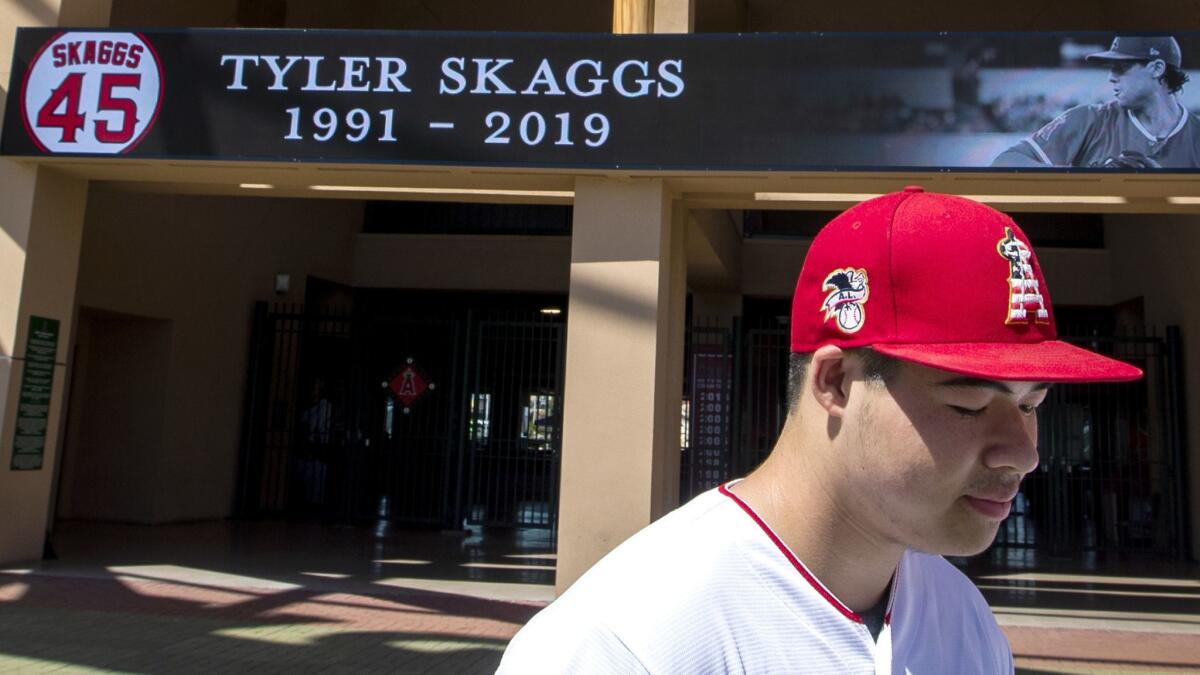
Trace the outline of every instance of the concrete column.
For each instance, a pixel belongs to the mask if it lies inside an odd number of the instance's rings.
[[[654,0],[653,21],[653,33],[694,33],[695,7],[695,0]]]
[[[675,33],[689,33],[694,31],[695,0],[613,0],[613,32],[617,34]]]
[[[603,555],[632,534],[678,504],[680,421],[683,361],[684,312],[686,299],[685,222],[681,207],[674,204],[661,178],[623,181],[583,177],[576,181],[569,305],[556,588],[561,593]]]
[[[613,33],[620,34],[643,34],[652,32],[654,24],[654,0],[613,0]]]
[[[0,563],[41,558],[66,394],[66,370],[74,310],[75,290],[88,183],[51,169],[0,158],[0,514]],[[59,320],[59,339],[46,432],[43,464],[41,470],[11,471],[14,432],[31,315]],[[60,2],[49,0],[35,3],[5,3],[0,9],[0,83],[8,83],[16,27],[21,26],[106,24],[108,2]]]

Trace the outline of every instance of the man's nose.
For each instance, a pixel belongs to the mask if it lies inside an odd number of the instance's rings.
[[[1037,467],[1039,460],[1037,449],[1037,428],[1036,417],[1027,417],[1015,407],[1010,413],[1001,416],[995,421],[996,427],[993,431],[993,442],[984,454],[984,464],[989,468],[1010,470],[1024,475],[1031,472]]]

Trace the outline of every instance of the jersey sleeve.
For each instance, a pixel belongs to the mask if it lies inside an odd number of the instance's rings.
[[[992,167],[1040,167],[1049,165],[1038,153],[1031,141],[1024,139],[998,155],[992,162]]]
[[[1097,118],[1096,106],[1080,105],[1066,111],[1037,131],[1024,142],[1028,147],[1044,164],[1054,166],[1070,166],[1083,148],[1093,125]]]
[[[603,625],[589,622],[565,621],[544,611],[528,623],[513,639],[508,646],[497,671],[497,675],[547,675],[592,673],[618,675],[649,675],[649,671],[624,643],[615,632]]]

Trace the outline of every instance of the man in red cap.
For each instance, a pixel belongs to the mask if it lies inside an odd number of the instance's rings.
[[[1114,39],[1108,51],[1087,55],[1087,60],[1107,64],[1115,98],[1107,103],[1076,106],[1068,110],[1031,136],[998,155],[992,166],[1005,167],[1058,166],[1121,169],[1200,168],[1200,121],[1182,105],[1177,95],[1189,78],[1181,67],[1181,49],[1173,37],[1120,36]]]
[[[812,672],[1011,673],[1011,649],[977,588],[941,556],[975,555],[989,546],[1012,504],[1022,477],[1037,467],[1037,408],[1054,382],[1126,381],[1140,377],[1139,369],[1057,340],[1050,298],[1030,242],[1009,217],[980,203],[912,188],[863,202],[835,218],[814,238],[793,297],[788,418],[770,457],[750,475],[707,492],[638,533],[605,557],[516,635],[500,666],[503,673],[761,673]]]

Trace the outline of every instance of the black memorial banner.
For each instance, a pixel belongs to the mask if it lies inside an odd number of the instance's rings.
[[[1200,58],[1200,35],[1116,36],[1110,33],[964,34],[770,34],[616,35],[353,31],[172,29],[152,30],[20,29],[17,38],[0,153],[12,156],[81,156],[354,163],[703,170],[970,170],[1195,171],[1200,163],[1200,98],[1190,85],[1179,86],[1191,58]]]

